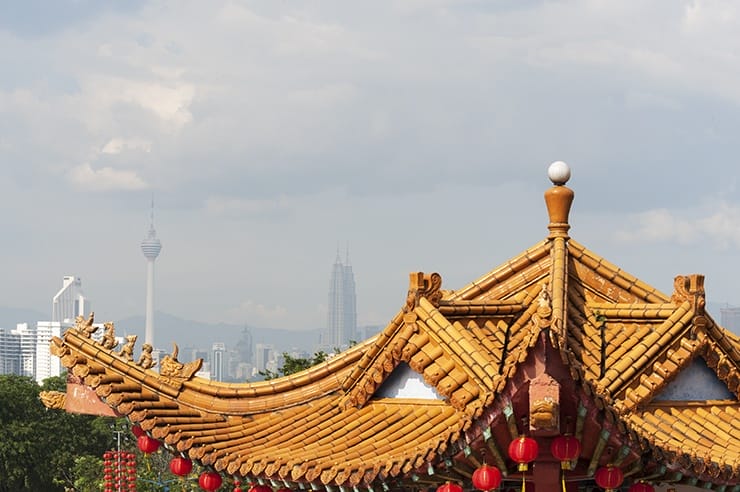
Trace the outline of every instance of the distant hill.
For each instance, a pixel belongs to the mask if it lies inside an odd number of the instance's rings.
[[[169,351],[175,341],[180,348],[195,347],[209,349],[214,342],[224,342],[228,348],[233,348],[240,337],[245,326],[232,324],[220,323],[212,324],[183,319],[166,313],[156,312],[154,317],[155,335],[155,342],[158,348]],[[299,349],[309,351],[314,351],[319,342],[320,329],[302,330],[290,330],[270,329],[248,326],[252,336],[253,344],[261,343],[273,345],[278,352]],[[144,340],[145,321],[143,316],[135,316],[115,321],[116,335],[137,334],[139,342]]]
[[[18,323],[28,322],[34,324],[38,321],[46,321],[50,319],[51,314],[51,310],[47,313],[43,313],[32,309],[14,308],[0,306],[0,327],[8,329],[14,329]]]
[[[234,347],[246,326],[222,323],[212,324],[183,319],[167,313],[155,312],[155,340],[159,348],[169,351],[172,347],[172,343],[176,342],[181,348],[192,347],[210,349],[213,342],[223,342],[229,347]],[[318,344],[321,329],[297,330],[288,330],[270,329],[248,326],[252,336],[253,344],[261,343],[273,345],[278,352],[296,349],[314,352]],[[0,306],[0,328],[14,329],[18,323],[28,322],[34,324],[38,321],[48,321],[51,313],[45,313],[31,309],[13,308]],[[143,316],[134,316],[115,321],[116,335],[134,334],[138,336],[139,343],[143,343],[145,322]],[[108,320],[96,319],[97,323]]]

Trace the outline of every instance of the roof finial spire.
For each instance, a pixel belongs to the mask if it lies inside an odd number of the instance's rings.
[[[548,211],[550,222],[548,228],[550,232],[549,238],[560,237],[568,237],[568,231],[570,227],[568,219],[570,209],[574,196],[574,192],[565,185],[570,177],[570,168],[564,161],[556,161],[551,164],[548,169],[548,175],[554,186],[545,192],[545,199]]]

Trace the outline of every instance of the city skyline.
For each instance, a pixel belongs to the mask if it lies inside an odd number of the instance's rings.
[[[145,265],[137,246],[146,227],[150,196],[157,195],[157,232],[166,242],[167,252],[156,260],[156,306],[159,311],[202,322],[301,330],[324,327],[328,314],[326,278],[338,237],[350,242],[359,300],[358,325],[385,326],[404,304],[409,271],[440,272],[445,290],[462,287],[548,235],[542,194],[549,185],[544,171],[551,162],[562,159],[571,165],[574,196],[571,237],[666,294],[677,274],[704,273],[708,303],[739,305],[740,195],[738,188],[740,73],[735,62],[740,5],[699,1],[549,2],[374,2],[372,7],[332,1],[309,4],[217,0],[176,6],[161,1],[79,2],[60,0],[40,9],[34,2],[8,2],[0,7],[0,53],[6,68],[0,76],[0,162],[4,273],[8,285],[1,305],[48,312],[49,293],[58,291],[58,280],[71,272],[84,279],[87,292],[94,292],[96,318],[104,322],[145,314]]]

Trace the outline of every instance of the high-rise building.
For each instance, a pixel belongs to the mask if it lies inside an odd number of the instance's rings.
[[[23,376],[35,377],[35,372],[37,352],[36,349],[37,340],[35,327],[30,323],[18,323],[15,329],[10,332],[12,338],[14,338],[10,345],[12,352],[8,353],[9,357],[16,360],[12,363],[15,369],[14,373]]]
[[[9,373],[33,377],[38,383],[42,383],[44,379],[61,374],[61,364],[59,358],[50,353],[51,338],[55,336],[59,337],[66,328],[73,326],[77,316],[87,317],[92,310],[90,301],[82,292],[80,277],[70,275],[63,277],[63,286],[52,298],[52,321],[45,321],[17,323],[15,330],[0,329],[0,373]],[[100,339],[100,331],[92,337]]]
[[[19,337],[14,334],[12,330],[0,327],[0,374],[20,374],[21,362],[21,355],[20,341]]]
[[[270,362],[274,360],[274,348],[271,344],[267,344],[257,343],[255,346],[255,354],[254,363],[255,369],[259,371],[263,371],[268,368]]]
[[[210,358],[211,376],[211,380],[218,381],[224,381],[224,370],[225,364],[224,359],[226,351],[225,344],[219,342],[212,344],[211,359]]]
[[[160,241],[157,237],[154,227],[154,205],[152,199],[150,221],[150,226],[146,237],[141,244],[141,249],[147,261],[146,309],[145,320],[145,342],[155,348],[154,339],[154,263],[162,248]]]
[[[84,316],[89,315],[92,310],[91,302],[84,296],[81,285],[81,278],[74,276],[65,276],[63,279],[63,286],[52,299],[52,309],[51,322],[73,323],[76,316],[80,315]]]
[[[354,340],[356,336],[357,321],[356,308],[355,282],[352,268],[349,262],[348,254],[344,263],[341,259],[338,251],[332,270],[329,291],[327,325],[322,337],[320,346],[326,349],[342,348],[347,346],[350,340]]]
[[[64,328],[70,326],[69,324],[52,321],[40,321],[36,323],[35,337],[36,335],[35,350],[35,359],[34,376],[37,382],[41,383],[43,380],[53,376],[59,376],[61,373],[61,365],[58,357],[51,355],[50,349],[51,339],[53,336],[60,337]]]
[[[236,346],[236,350],[238,354],[239,362],[247,363],[251,363],[253,359],[253,338],[249,327],[245,326],[242,331],[241,337],[237,342]]]

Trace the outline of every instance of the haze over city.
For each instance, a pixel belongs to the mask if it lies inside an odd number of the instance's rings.
[[[67,0],[56,2],[8,2],[0,5],[0,161],[0,188],[4,306],[47,311],[64,275],[80,276],[100,321],[144,314],[146,265],[139,246],[149,227],[150,201],[154,196],[156,229],[163,246],[156,267],[156,309],[188,319],[300,330],[325,326],[330,268],[339,249],[343,258],[347,247],[356,280],[358,325],[384,325],[404,303],[409,270],[438,271],[446,289],[461,287],[548,235],[542,192],[550,186],[545,169],[555,159],[569,162],[573,174],[569,184],[576,194],[570,220],[572,238],[667,294],[676,274],[705,273],[708,303],[739,305],[740,196],[738,190],[740,75],[738,56],[740,5],[731,2],[469,1],[318,2],[128,2]]]

